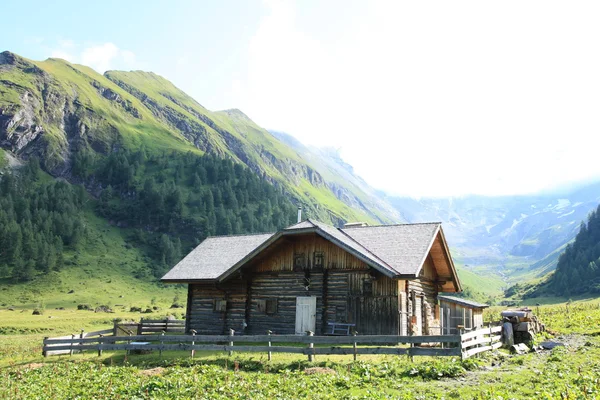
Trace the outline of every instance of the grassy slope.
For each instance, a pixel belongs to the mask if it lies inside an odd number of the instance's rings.
[[[88,210],[86,214],[87,228],[87,242],[84,246],[85,251],[65,251],[65,266],[60,272],[54,272],[24,284],[12,284],[0,281],[0,305],[4,307],[12,306],[18,309],[30,310],[41,306],[50,309],[58,307],[72,308],[80,304],[117,306],[116,305],[145,307],[149,306],[153,297],[159,302],[170,305],[175,296],[185,299],[185,288],[179,285],[164,285],[154,282],[151,278],[139,279],[134,276],[134,272],[145,265],[143,252],[136,248],[127,245],[125,238],[126,231],[111,226]],[[69,294],[72,289],[74,293]]]
[[[487,296],[493,296],[493,297],[502,295],[504,288],[508,285],[499,276],[487,273],[477,273],[463,267],[458,267],[458,272],[461,282],[464,287],[468,287],[477,292],[479,292]]]
[[[306,167],[311,167],[293,149],[276,139],[264,129],[258,126],[239,110],[230,110],[215,112],[209,111],[166,79],[153,73],[138,71],[129,72],[117,71],[110,71],[106,74],[111,79],[122,82],[139,90],[162,106],[171,108],[198,123],[205,128],[210,143],[226,155],[240,161],[225,139],[217,131],[197,117],[196,114],[206,117],[214,122],[217,128],[227,131],[235,137],[242,145],[244,154],[251,164],[258,165],[268,176],[281,184],[300,202],[316,210],[322,199],[328,199],[326,210],[340,219],[347,220],[365,220],[371,222],[377,222],[361,210],[357,210],[348,206],[336,198],[329,188],[324,185],[314,186],[309,183],[310,188],[305,187],[306,181],[287,175],[275,167],[263,154],[269,154],[281,163],[292,163]],[[327,221],[327,213],[323,212],[322,204],[318,216]]]

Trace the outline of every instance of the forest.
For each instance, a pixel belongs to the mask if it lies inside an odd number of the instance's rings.
[[[580,229],[573,243],[569,244],[559,259],[556,271],[552,277],[550,283],[550,287],[556,295],[568,296],[586,293],[600,294],[600,205],[597,210],[591,213],[586,224],[582,221]]]
[[[147,265],[154,277],[159,277],[177,262],[190,250],[208,236],[274,231],[292,223],[295,217],[295,208],[282,191],[261,178],[244,166],[209,155],[169,152],[150,154],[143,148],[134,152],[120,150],[105,156],[86,150],[76,153],[72,165],[71,182],[51,179],[40,168],[38,159],[31,159],[24,168],[0,176],[0,278],[10,278],[16,281],[27,281],[38,275],[63,268],[62,251],[85,251],[86,233],[86,212],[92,212],[129,232],[128,242],[144,249],[152,261]]]

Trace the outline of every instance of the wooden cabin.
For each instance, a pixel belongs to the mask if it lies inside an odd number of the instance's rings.
[[[188,283],[186,331],[194,330],[199,334],[227,334],[231,328],[238,334],[264,334],[268,329],[276,334],[304,334],[307,330],[318,334],[347,334],[354,330],[361,334],[379,334],[418,335],[441,334],[438,292],[461,292],[461,286],[440,223],[362,226],[339,229],[316,221],[306,220],[275,233],[264,234],[210,237],[205,240],[162,278],[163,282]]]
[[[483,327],[483,310],[489,307],[488,305],[457,297],[451,296],[441,295],[437,297],[439,298],[441,314],[440,318],[442,327],[442,334],[458,334],[461,329],[468,330],[477,329]]]

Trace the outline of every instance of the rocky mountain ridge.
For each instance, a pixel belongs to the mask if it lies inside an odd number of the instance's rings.
[[[372,222],[394,222],[394,218],[381,209],[378,203],[367,204],[362,200],[368,197],[357,188],[328,180],[310,162],[306,162],[297,152],[255,124],[239,110],[211,112],[159,75],[140,71],[109,71],[102,75],[85,66],[71,64],[63,60],[51,59],[40,62],[28,60],[9,52],[2,52],[0,56],[0,146],[20,158],[39,157],[44,169],[56,177],[71,178],[71,165],[74,155],[83,149],[91,149],[97,153],[106,155],[121,147],[133,149],[143,146],[159,151],[172,150],[210,153],[242,163],[264,178],[277,186],[281,186],[294,202],[303,206],[309,214],[336,224],[349,220],[366,220]]]

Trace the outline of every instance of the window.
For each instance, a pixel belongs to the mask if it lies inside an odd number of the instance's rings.
[[[278,300],[276,299],[267,299],[266,302],[266,314],[271,315],[275,314],[277,313],[278,305]]]
[[[268,315],[272,315],[277,313],[278,301],[277,299],[258,299],[257,301],[256,299],[257,309],[259,313],[263,313]]]
[[[265,313],[266,311],[266,300],[262,299],[258,299],[257,301],[256,299],[257,309],[259,313]]]
[[[373,293],[373,284],[372,280],[368,279],[364,279],[366,280],[363,280],[363,295],[372,295]]]
[[[294,271],[301,271],[305,269],[306,265],[306,260],[305,253],[296,253],[294,256]]]
[[[313,265],[314,269],[323,269],[324,267],[324,256],[323,252],[315,252],[314,255],[314,261]]]
[[[217,312],[225,312],[227,308],[227,301],[225,300],[215,300],[214,307],[214,311]]]
[[[336,322],[340,322],[343,323],[347,322],[346,308],[342,306],[336,306]]]

